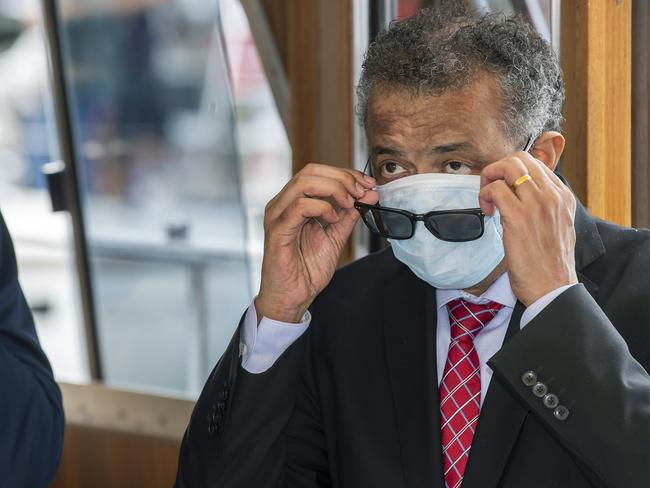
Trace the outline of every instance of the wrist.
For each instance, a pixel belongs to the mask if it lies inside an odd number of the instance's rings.
[[[270,300],[260,294],[254,301],[255,307],[257,314],[257,321],[258,325],[263,317],[284,323],[297,324],[301,323],[304,315],[307,310],[308,306],[299,306],[283,305],[279,300]]]
[[[578,283],[577,277],[575,280],[568,280],[552,284],[550,284],[546,287],[540,288],[533,294],[525,298],[520,300],[524,305],[527,309],[529,307],[550,293],[554,291],[564,287],[571,286]]]

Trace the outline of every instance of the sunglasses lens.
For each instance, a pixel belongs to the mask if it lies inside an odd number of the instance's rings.
[[[404,239],[410,237],[412,233],[412,224],[410,219],[406,216],[397,212],[375,208],[366,210],[363,214],[363,217],[370,229],[383,237],[397,239]]]
[[[442,240],[455,241],[467,241],[479,238],[482,234],[483,230],[481,217],[473,214],[440,214],[429,216],[426,220],[427,227]]]

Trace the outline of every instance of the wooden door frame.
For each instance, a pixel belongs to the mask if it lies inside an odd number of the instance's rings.
[[[632,164],[631,155],[632,71],[631,0],[563,0],[561,14],[561,58],[565,77],[566,99],[564,107],[566,147],[563,159],[563,171],[577,195],[594,215],[622,225],[630,225],[632,220]]]

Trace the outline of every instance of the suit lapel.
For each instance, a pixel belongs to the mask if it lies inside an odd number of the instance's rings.
[[[584,268],[600,257],[605,254],[605,248],[594,218],[581,203],[576,196],[576,211],[574,221],[576,236],[575,263],[579,278],[591,292],[597,291],[597,286],[593,283],[581,273]],[[570,186],[564,177],[560,174],[556,173],[563,183],[570,188]]]
[[[442,479],[441,456],[435,347],[436,306],[434,289],[414,276],[407,267],[401,267],[397,277],[385,288],[383,299],[383,325],[386,354],[400,443],[405,486],[425,486],[435,488],[443,486]]]
[[[528,412],[496,379],[492,377],[480,414],[476,432],[473,440],[469,458],[463,480],[463,488],[488,488],[497,486],[498,482],[519,434],[521,428]],[[520,330],[520,320],[524,310],[523,304],[517,302],[510,320],[504,343],[510,340]]]

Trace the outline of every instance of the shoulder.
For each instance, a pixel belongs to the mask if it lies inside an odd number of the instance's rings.
[[[595,219],[596,225],[605,250],[604,255],[589,266],[595,270],[601,269],[602,277],[616,275],[619,280],[624,274],[631,273],[628,277],[650,281],[650,230],[625,227],[603,220]]]
[[[597,219],[596,224],[605,249],[604,254],[584,269],[584,274],[598,286],[597,301],[616,328],[626,341],[634,357],[646,365],[650,363],[650,322],[643,318],[650,316],[650,301],[647,294],[650,289],[650,230],[628,228]]]
[[[647,291],[650,286],[650,230],[629,228],[599,219],[593,219],[604,249],[602,255],[583,269],[583,273],[600,287],[600,295],[603,300],[613,296],[620,297],[620,301],[641,300],[650,304],[647,299]]]
[[[359,331],[363,324],[368,324],[378,312],[387,285],[404,273],[410,273],[409,269],[395,258],[390,247],[366,256],[337,270],[328,286],[322,291],[310,308],[316,327],[313,329],[319,329],[326,323],[325,329],[334,330],[342,330],[346,335],[350,333],[350,326]]]
[[[650,247],[650,229],[639,229],[621,226],[604,220],[596,219],[596,225],[606,248],[607,252],[623,252],[627,254],[631,257],[645,258],[650,261],[650,256],[643,254],[642,251],[647,251]]]

